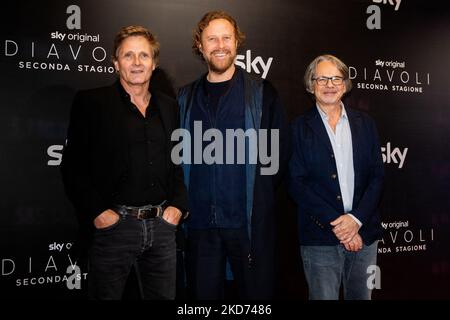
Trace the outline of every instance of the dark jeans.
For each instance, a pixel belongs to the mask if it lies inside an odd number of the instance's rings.
[[[160,217],[144,220],[139,220],[132,216],[121,217],[117,223],[107,228],[95,230],[91,247],[89,251],[89,261],[88,290],[90,299],[121,299],[131,267],[135,267],[140,293],[142,299],[175,299],[176,257],[176,251],[175,236],[176,226],[169,223]]]
[[[374,243],[368,246],[364,245],[360,251],[356,252],[351,252],[346,250],[343,245],[329,246],[301,246],[301,254],[303,262],[304,270],[309,289],[309,300],[338,300],[340,287],[343,285],[344,300],[370,300],[372,291],[369,287],[367,283],[369,276],[367,267],[376,265],[377,251],[377,240]]]
[[[187,229],[187,249],[186,253],[187,275],[188,290],[192,298],[199,300],[213,300],[224,299],[226,271],[226,263],[229,262],[234,279],[237,285],[238,293],[240,299],[248,299],[248,280],[250,271],[248,258],[250,250],[249,242],[247,232],[245,228],[237,229],[214,229]]]

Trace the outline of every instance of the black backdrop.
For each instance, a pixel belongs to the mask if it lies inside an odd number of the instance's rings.
[[[376,120],[380,134],[386,170],[386,186],[382,203],[383,226],[387,229],[379,248],[381,288],[374,291],[374,299],[415,299],[450,298],[450,260],[449,256],[450,190],[450,93],[448,89],[450,45],[450,9],[441,2],[403,0],[397,9],[387,1],[365,0],[301,0],[258,0],[232,1],[206,0],[52,1],[29,2],[19,0],[1,9],[0,30],[1,91],[0,126],[0,225],[1,295],[11,297],[70,298],[82,296],[82,290],[69,290],[65,285],[66,270],[72,261],[70,248],[75,236],[77,226],[72,207],[65,197],[60,178],[59,165],[67,127],[69,107],[76,90],[110,84],[115,78],[110,59],[113,37],[121,26],[141,23],[157,34],[161,45],[161,67],[169,76],[175,88],[194,80],[206,69],[191,51],[191,31],[205,11],[222,8],[233,15],[247,36],[246,44],[239,52],[238,63],[249,71],[269,79],[278,89],[291,120],[313,104],[303,88],[302,77],[307,64],[318,54],[330,53],[340,57],[351,67],[354,88],[345,103],[367,112]],[[301,269],[296,236],[294,207],[284,192],[280,192],[277,294],[277,298],[306,299],[306,289]],[[379,29],[369,29],[373,18],[378,18]],[[80,14],[74,16],[71,5],[77,5]]]

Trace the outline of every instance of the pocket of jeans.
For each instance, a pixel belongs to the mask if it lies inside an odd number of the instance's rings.
[[[158,216],[157,218],[162,222],[162,224],[169,226],[173,228],[175,228],[178,226],[176,225],[171,223],[165,220],[162,216]]]
[[[103,232],[109,231],[114,229],[118,227],[121,223],[122,219],[123,221],[122,217],[118,217],[120,218],[114,223],[113,224],[103,228],[96,228],[96,231]]]

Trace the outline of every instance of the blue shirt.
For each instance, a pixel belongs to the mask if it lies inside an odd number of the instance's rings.
[[[230,148],[227,144],[226,138],[223,138],[222,163],[206,164],[203,158],[202,163],[194,163],[190,165],[189,194],[190,218],[187,222],[189,228],[196,229],[219,228],[241,228],[247,225],[246,206],[246,164],[240,164],[236,161],[238,153],[244,150],[238,150],[238,144],[234,142],[234,163],[226,163],[227,154]],[[222,137],[226,137],[226,129],[245,129],[245,103],[243,79],[241,75],[237,75],[222,86],[220,83],[211,84],[204,78],[193,101],[189,124],[190,132],[194,132],[194,122],[201,121],[203,131],[213,128],[221,132]],[[211,145],[212,141],[202,141],[202,150]],[[191,147],[194,148],[194,142]]]
[[[354,192],[354,177],[353,154],[352,138],[350,126],[347,114],[344,106],[341,102],[341,113],[334,133],[328,122],[328,115],[316,104],[318,110],[327,132],[333,151],[336,164],[338,179],[345,213],[351,212],[352,208]],[[351,215],[355,220],[361,227],[361,222],[355,217]]]

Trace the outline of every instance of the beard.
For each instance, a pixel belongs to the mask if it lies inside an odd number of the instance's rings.
[[[210,56],[206,57],[205,58],[206,61],[209,69],[214,72],[220,74],[221,74],[227,71],[233,64],[236,57],[236,54],[234,55],[233,56],[229,50],[225,50],[223,51],[213,51]],[[225,53],[227,54],[227,58],[222,60],[220,60],[214,57],[214,54],[219,53],[221,52]]]

